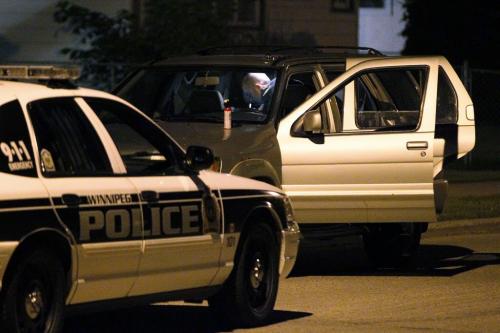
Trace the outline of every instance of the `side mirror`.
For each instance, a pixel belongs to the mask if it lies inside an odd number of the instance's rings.
[[[319,109],[315,109],[310,111],[309,111],[304,115],[303,126],[303,131],[306,133],[317,134],[321,133],[322,129],[321,113]]]
[[[214,163],[214,158],[212,150],[208,148],[200,146],[189,146],[186,153],[185,158],[185,165],[191,170],[197,172],[208,168]]]

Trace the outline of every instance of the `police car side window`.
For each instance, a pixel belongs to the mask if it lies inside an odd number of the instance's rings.
[[[31,142],[25,118],[21,106],[17,100],[12,101],[0,106],[0,172],[10,173],[15,175],[35,177],[37,176],[33,160],[33,155]]]
[[[112,167],[102,144],[92,125],[72,98],[51,98],[28,103],[28,111],[36,136],[40,157],[42,172],[46,177],[86,176],[112,175]]]
[[[109,100],[98,98],[85,98],[85,100],[93,110],[104,125],[118,149],[127,170],[127,174],[135,176],[144,176],[177,174],[179,171],[175,149],[165,134],[136,111],[121,103]]]

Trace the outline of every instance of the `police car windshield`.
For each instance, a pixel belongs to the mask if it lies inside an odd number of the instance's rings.
[[[232,111],[232,120],[236,123],[262,123],[267,120],[276,80],[276,70],[230,68],[226,67],[216,68],[160,68],[156,67],[139,71],[134,77],[121,88],[119,95],[138,107],[152,118],[169,121],[209,122],[222,123],[224,118],[223,111],[225,107],[230,107]]]

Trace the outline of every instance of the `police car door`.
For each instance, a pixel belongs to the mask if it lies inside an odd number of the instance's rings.
[[[218,230],[204,231],[201,198],[206,189],[197,176],[187,175],[180,166],[185,155],[178,146],[159,128],[139,113],[122,103],[99,99],[87,98],[86,102],[93,109],[108,131],[119,151],[128,175],[141,194],[144,220],[144,231],[145,243],[144,254],[140,264],[140,275],[130,295],[137,295],[200,287],[209,285],[218,269],[221,244]]]
[[[116,175],[116,164],[109,160],[109,148],[102,144],[100,136],[90,121],[92,114],[85,114],[79,106],[81,99],[71,97],[36,100],[26,104],[36,139],[41,178],[49,192],[58,216],[73,235],[77,250],[78,276],[72,278],[78,282],[70,303],[76,303],[122,297],[126,296],[137,276],[142,247],[142,237],[140,208],[136,189],[127,178]]]

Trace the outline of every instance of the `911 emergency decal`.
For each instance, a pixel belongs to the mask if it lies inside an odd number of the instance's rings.
[[[9,143],[5,142],[0,142],[0,149],[4,155],[8,158],[8,167],[11,172],[22,170],[34,169],[34,165],[29,152],[23,140],[16,141],[10,141]]]

